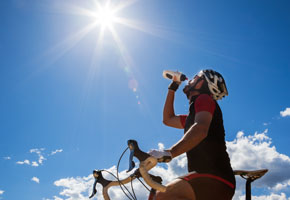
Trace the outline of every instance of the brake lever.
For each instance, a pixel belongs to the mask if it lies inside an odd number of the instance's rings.
[[[95,196],[97,192],[96,186],[99,180],[98,181],[100,171],[94,170],[93,173],[93,175],[95,179],[95,181],[93,185],[93,189],[92,193],[89,198],[91,198]]]
[[[129,149],[130,149],[129,162],[129,170],[128,168],[127,173],[131,171],[135,166],[135,162],[133,161],[135,150],[134,146],[132,144],[128,143]]]
[[[92,193],[89,198],[91,199],[93,197],[97,194],[97,191],[96,186],[98,181],[96,179],[93,185],[93,189]]]
[[[94,170],[93,173],[94,179],[95,177],[95,182],[93,186],[93,191],[91,196],[89,197],[91,198],[97,193],[96,186],[97,183],[100,183],[103,187],[104,188],[112,182],[112,181],[107,180],[103,177],[102,172],[104,170]]]

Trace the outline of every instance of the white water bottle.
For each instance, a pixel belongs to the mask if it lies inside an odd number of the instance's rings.
[[[173,80],[174,77],[176,77],[175,81],[180,82],[187,80],[187,77],[183,74],[181,72],[168,70],[164,70],[163,72],[163,76],[164,78]]]

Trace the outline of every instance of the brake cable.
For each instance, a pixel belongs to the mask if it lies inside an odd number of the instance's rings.
[[[134,198],[134,197],[124,184],[122,183],[121,182],[119,178],[119,168],[120,162],[122,158],[125,153],[129,148],[128,146],[123,152],[120,157],[118,161],[117,168],[117,179],[119,183],[119,185],[124,194],[131,200],[132,200],[127,194],[122,187],[123,186],[127,191],[133,199],[133,200],[137,200],[137,198]]]
[[[131,145],[130,147],[127,147],[123,153],[121,155],[118,162],[117,167],[117,179],[119,182],[120,187],[125,195],[131,200],[130,196],[129,198],[128,196],[122,188],[121,184],[122,185],[123,185],[133,199],[133,200],[137,200],[137,199],[133,186],[133,178],[131,181],[131,188],[133,195],[132,195],[124,185],[124,184],[121,183],[119,177],[119,168],[120,162],[125,152],[130,148],[129,165],[129,169],[126,171],[128,172],[132,170],[135,166],[135,162],[133,161],[134,153],[134,149]],[[134,175],[135,171],[133,174],[133,176],[137,176],[136,177],[143,186],[149,191],[151,190],[142,182],[138,176]]]
[[[145,185],[143,181],[139,180],[141,179],[137,177],[137,178],[142,185],[150,192],[150,189]]]
[[[131,189],[135,199],[137,200],[137,199],[133,186],[133,179],[131,179]]]

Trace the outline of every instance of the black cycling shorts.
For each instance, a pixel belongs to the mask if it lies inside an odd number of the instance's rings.
[[[214,175],[208,174],[201,174],[194,172],[193,172],[184,176],[178,177],[188,182],[192,187],[194,191],[196,198],[196,200],[231,200],[234,194],[235,190],[235,185],[234,185],[230,182],[224,179]]]

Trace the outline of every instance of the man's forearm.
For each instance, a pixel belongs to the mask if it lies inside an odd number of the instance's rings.
[[[174,107],[174,103],[175,91],[169,89],[168,92],[164,106],[163,111],[163,120],[164,122],[168,119],[173,116],[175,116]]]
[[[202,126],[195,123],[195,124],[191,126],[191,127],[182,138],[182,139],[178,141],[175,145],[172,146],[169,150],[172,155],[173,158],[178,156],[190,150],[199,144],[207,135],[207,130]]]

